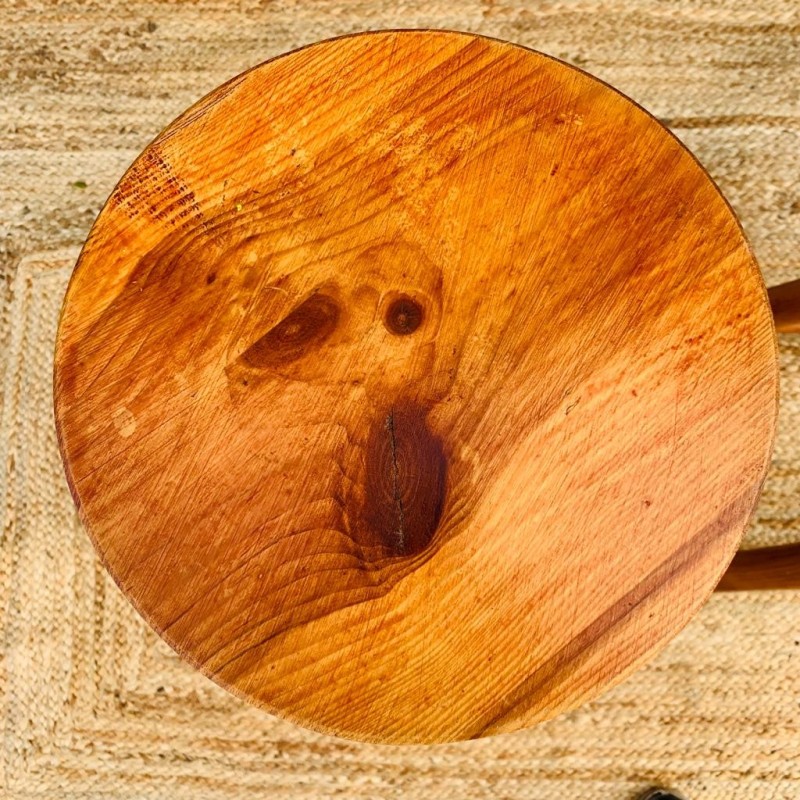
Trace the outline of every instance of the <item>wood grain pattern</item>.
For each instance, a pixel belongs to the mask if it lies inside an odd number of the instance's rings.
[[[230,690],[302,724],[356,738],[393,742],[452,740],[517,729],[576,706],[633,670],[677,632],[707,598],[733,555],[760,492],[774,437],[777,379],[774,332],[763,282],[732,212],[698,163],[659,123],[621,95],[591,77],[532,51],[482,37],[440,32],[384,32],[324,42],[264,64],[220,88],[173,123],[141,156],[116,188],[93,229],[67,291],[56,351],[56,420],[69,482],[84,521],[105,563],[139,610],[177,651]]]

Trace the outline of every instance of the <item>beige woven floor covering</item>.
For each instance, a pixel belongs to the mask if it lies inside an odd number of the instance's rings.
[[[591,705],[528,732],[460,745],[392,748],[351,743],[310,733],[242,704],[179,661],[139,619],[100,566],[76,519],[57,453],[51,413],[52,348],[60,302],[78,247],[115,181],[139,150],[184,107],[232,75],[274,54],[314,40],[366,27],[448,27],[497,35],[562,57],[615,84],[666,121],[703,161],[738,211],[769,283],[800,275],[800,6],[796,0],[688,2],[574,0],[570,2],[410,0],[401,3],[337,2],[41,2],[9,0],[0,4],[0,293],[0,512],[3,516],[0,570],[4,641],[0,671],[3,724],[0,796],[11,798],[498,798],[628,800],[649,783],[667,781],[693,797],[717,800],[800,799],[800,592],[716,596],[655,662]],[[775,461],[749,542],[800,539],[800,339],[781,339],[782,407]]]

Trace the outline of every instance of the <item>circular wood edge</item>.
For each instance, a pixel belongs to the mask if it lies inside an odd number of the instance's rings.
[[[186,118],[198,114],[220,94],[230,92],[250,74],[273,62],[315,47],[353,38],[397,34],[437,35],[444,34],[487,41],[520,49],[549,60],[596,82],[625,100],[656,124],[689,156],[712,186],[734,220],[749,259],[750,269],[760,290],[762,300],[768,311],[772,332],[775,393],[771,430],[753,506],[728,556],[722,564],[710,590],[697,601],[695,608],[676,629],[603,684],[594,686],[589,696],[537,717],[533,724],[538,724],[571,711],[605,694],[658,655],[689,623],[710,598],[730,565],[746,532],[752,524],[768,474],[775,446],[780,398],[778,339],[764,279],[753,249],[737,214],[707,169],[677,135],[642,105],[606,81],[560,58],[496,36],[445,28],[387,28],[348,33],[312,42],[273,56],[245,70],[211,90],[183,111],[146,144],[113,187],[91,227],[69,279],[60,310],[55,341],[52,383],[54,417],[57,442],[67,483],[81,522],[104,568],[136,611],[158,635],[181,659],[235,697],[276,716],[315,732],[359,742],[388,745],[447,744],[465,740],[457,737],[429,739],[389,739],[329,726],[261,701],[228,682],[196,660],[193,654],[174,641],[128,591],[108,562],[101,544],[84,513],[66,452],[57,386],[62,336],[62,324],[78,272],[91,246],[94,231],[101,219],[110,199],[150,148],[164,138]],[[517,731],[531,726],[523,721],[499,731],[480,732],[473,739]]]

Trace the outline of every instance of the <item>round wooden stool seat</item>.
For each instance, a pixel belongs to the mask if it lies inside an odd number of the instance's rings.
[[[357,739],[433,743],[523,728],[589,700],[653,656],[698,610],[723,574],[749,521],[769,462],[776,419],[777,371],[774,330],[760,273],[730,207],[692,155],[652,117],[616,91],[574,68],[518,46],[458,32],[376,32],[326,41],[268,62],[229,82],[183,114],[146,149],[117,186],[91,232],[67,291],[56,351],[56,418],[67,476],[84,522],[107,568],[143,616],[185,658],[230,691],[303,725]]]

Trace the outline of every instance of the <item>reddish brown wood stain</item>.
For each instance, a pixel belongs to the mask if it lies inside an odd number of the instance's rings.
[[[439,523],[445,498],[447,463],[441,443],[427,427],[425,410],[398,403],[391,407],[385,416],[381,414],[373,423],[366,451],[364,508],[361,514],[354,519],[350,527],[354,534],[362,530],[370,531],[392,553],[403,556],[419,553],[429,544]]]
[[[268,369],[294,361],[304,356],[313,356],[315,351],[334,331],[339,317],[339,308],[335,301],[321,293],[315,293],[301,303],[284,318],[245,350],[240,359],[243,364],[258,369]]]
[[[394,742],[452,740],[517,729],[581,704],[652,656],[699,608],[724,573],[755,505],[770,457],[776,414],[777,371],[774,333],[763,283],[735,217],[701,167],[658,122],[615,91],[575,69],[523,48],[471,35],[423,31],[373,33],[321,43],[261,65],[206,98],[160,135],[122,179],[96,223],[68,288],[56,351],[56,418],[67,478],[101,558],[134,603],[171,645],[222,685],[301,724],[353,737]]]

